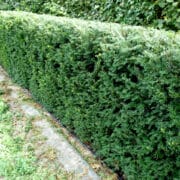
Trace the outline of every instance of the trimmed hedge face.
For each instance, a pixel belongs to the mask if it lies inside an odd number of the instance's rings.
[[[158,28],[164,28],[174,30],[180,30],[180,4],[179,0],[118,0],[87,0],[83,1],[75,0],[50,0],[52,1],[46,0],[0,0],[0,9],[18,10],[29,11],[37,13],[43,13],[52,14],[60,16],[81,17],[85,19],[89,19],[121,23],[136,25],[140,25],[151,26]]]
[[[44,105],[47,109],[58,117],[65,126],[76,133],[79,138],[86,144],[90,144],[99,157],[103,158],[106,163],[115,170],[124,172],[128,179],[166,179],[179,178],[178,170],[180,165],[180,159],[179,130],[180,126],[179,121],[180,117],[178,113],[180,109],[179,104],[180,96],[179,92],[180,88],[179,76],[180,62],[180,35],[175,33],[142,28],[140,27],[122,26],[115,24],[109,24],[93,22],[87,22],[75,19],[61,18],[24,13],[6,12],[0,12],[0,62],[14,80],[30,90],[35,98]]]

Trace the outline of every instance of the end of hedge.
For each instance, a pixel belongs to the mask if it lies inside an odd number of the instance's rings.
[[[30,90],[35,98],[43,104],[47,109],[58,117],[65,126],[74,131],[83,142],[90,144],[100,158],[116,171],[123,171],[128,179],[150,179],[179,178],[178,170],[180,165],[180,158],[179,133],[180,123],[179,104],[180,96],[179,92],[180,88],[179,76],[180,62],[180,35],[172,32],[161,31],[139,27],[125,26],[73,19],[56,17],[19,12],[0,12],[0,63],[8,72],[14,80]]]

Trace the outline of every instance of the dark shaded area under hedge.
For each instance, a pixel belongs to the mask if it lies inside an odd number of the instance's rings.
[[[135,25],[152,26],[159,29],[163,28],[171,30],[176,30],[174,31],[180,30],[180,0],[0,0],[0,9],[9,10],[15,10],[28,11],[36,13],[40,13],[51,14],[59,16],[63,16],[76,17],[86,19],[96,20],[128,24]]]
[[[143,27],[122,26],[115,24],[110,24],[56,17],[19,12],[0,12],[0,63],[8,72],[14,80],[31,91],[34,97],[44,105],[47,109],[58,117],[65,126],[74,131],[81,140],[86,144],[90,144],[92,148],[96,151],[97,156],[101,157],[107,165],[115,170],[124,172],[128,179],[168,179],[179,178],[180,154],[179,136],[180,118],[179,112],[180,84],[180,35],[176,33],[142,28]]]

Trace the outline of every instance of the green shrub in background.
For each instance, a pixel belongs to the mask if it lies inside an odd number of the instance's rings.
[[[180,35],[177,33],[147,29],[140,27],[124,26],[116,24],[111,24],[56,17],[19,12],[0,12],[0,63],[7,71],[14,80],[30,90],[35,98],[44,105],[47,109],[58,117],[64,125],[74,132],[86,144],[90,144],[98,156],[103,159],[108,166],[119,172],[124,172],[128,179],[177,179],[180,177],[179,172],[180,160],[179,129],[180,109],[179,104],[180,96],[179,92],[180,88],[179,76],[180,62]]]
[[[180,30],[180,1],[178,0],[117,0],[58,0],[50,0],[52,1],[46,0],[0,0],[0,9],[18,10],[29,11],[37,13],[43,13],[52,14],[60,16],[81,17],[85,19],[97,20],[113,22],[129,24],[135,25],[152,26],[160,29],[162,28],[174,30]],[[6,6],[2,5],[6,3]]]

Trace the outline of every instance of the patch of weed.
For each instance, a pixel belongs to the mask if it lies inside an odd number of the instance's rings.
[[[25,132],[28,133],[33,127],[32,123],[32,119],[31,118],[27,120],[25,128]]]

